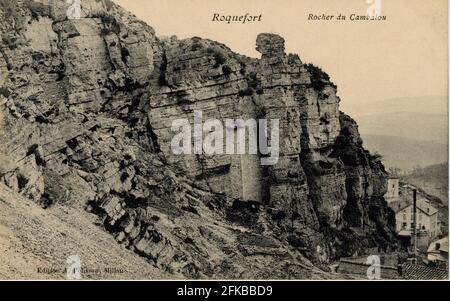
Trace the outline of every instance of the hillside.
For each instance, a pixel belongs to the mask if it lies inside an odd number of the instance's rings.
[[[447,162],[448,128],[448,101],[446,96],[431,96],[427,97],[405,98],[392,99],[368,102],[364,100],[348,109],[358,123],[365,146],[372,151],[376,151],[382,154],[388,167],[397,167],[409,171],[418,166],[425,166]]]
[[[336,86],[325,71],[312,64],[304,64],[299,55],[286,53],[284,38],[274,33],[261,33],[255,37],[255,46],[261,57],[256,59],[240,55],[219,42],[195,37],[184,39],[158,37],[153,28],[109,0],[82,0],[79,17],[69,15],[66,1],[19,0],[0,7],[0,181],[21,198],[11,197],[10,204],[31,202],[42,207],[42,234],[28,227],[27,222],[36,218],[18,205],[19,216],[12,210],[1,218],[7,231],[30,233],[29,244],[38,255],[48,245],[60,260],[68,253],[53,250],[66,239],[76,243],[86,230],[95,233],[86,242],[86,250],[99,246],[99,250],[106,248],[97,232],[101,229],[123,247],[162,272],[147,277],[168,275],[192,279],[203,278],[306,279],[331,277],[329,265],[342,257],[368,253],[375,248],[395,250],[399,247],[393,214],[384,200],[388,175],[381,161],[364,148],[355,120],[340,111]],[[202,118],[219,120],[258,119],[269,121],[271,128],[259,127],[260,138],[270,138],[270,151],[260,143],[258,152],[235,153],[207,152],[211,139],[205,139],[199,150],[180,154],[172,144],[174,136],[173,124],[181,120],[186,127]],[[51,230],[62,232],[60,241],[51,242],[41,234],[52,237]],[[97,252],[88,255],[82,247],[73,246],[94,263]],[[226,128],[229,133],[240,132],[241,126],[237,123]],[[90,212],[94,226],[86,226],[85,210]],[[189,132],[184,134],[183,148],[193,140]],[[204,129],[202,139],[221,132]],[[74,220],[61,219],[64,212],[74,216]],[[131,266],[142,266],[131,259],[124,257]],[[233,140],[228,146],[234,147],[240,143]],[[55,215],[61,221],[52,226]],[[223,133],[213,143],[218,146]]]
[[[83,273],[83,279],[168,279],[169,275],[158,269],[146,261],[120,245],[103,229],[97,225],[102,223],[95,215],[87,212],[81,208],[58,205],[46,210],[0,184],[0,251],[2,255],[0,261],[0,279],[66,279],[66,273],[60,270],[68,267],[67,258],[73,255],[78,255],[82,260],[82,268],[100,271]],[[39,273],[39,269],[58,269],[57,273]],[[117,270],[108,272],[108,268]],[[170,278],[177,277],[171,274]]]
[[[443,144],[446,144],[447,138],[447,115],[445,111],[439,114],[416,113],[404,111],[402,112],[387,112],[379,114],[363,115],[357,117],[357,119],[362,135],[368,134],[373,135],[387,135],[422,141],[436,141]]]
[[[384,164],[389,168],[394,167],[399,168],[406,172],[412,171],[416,167],[432,165],[442,163],[448,160],[447,144],[441,142],[422,140],[398,136],[362,134],[362,138],[364,142],[364,146],[372,152],[376,152],[382,155]]]
[[[420,188],[426,192],[441,199],[444,204],[448,204],[448,164],[444,163],[425,167],[416,169],[400,178],[404,182],[410,183]]]

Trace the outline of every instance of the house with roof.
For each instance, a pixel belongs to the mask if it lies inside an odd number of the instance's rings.
[[[399,199],[399,178],[394,176],[390,176],[387,181],[387,190],[384,196],[385,200],[389,203],[396,201]]]
[[[430,238],[440,235],[440,226],[438,218],[438,210],[425,198],[417,194],[417,213],[416,226],[417,232],[426,232]],[[413,231],[414,215],[412,198],[404,198],[388,204],[395,213],[396,219],[396,229],[398,233],[405,235],[411,235],[412,229]]]
[[[418,264],[411,264],[407,263],[402,265],[400,269],[400,272],[403,279],[412,280],[448,280],[449,275],[448,274],[448,269],[439,268]]]
[[[442,266],[448,268],[448,260],[449,252],[448,254],[449,245],[448,236],[433,242],[429,245],[427,252],[427,260],[434,263],[438,266]]]

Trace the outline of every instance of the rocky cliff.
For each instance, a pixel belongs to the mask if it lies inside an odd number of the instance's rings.
[[[393,215],[383,199],[387,175],[380,161],[363,148],[357,125],[350,117],[339,111],[337,88],[320,68],[302,62],[298,55],[285,53],[283,37],[273,34],[260,34],[256,39],[256,49],[262,54],[260,59],[249,58],[233,52],[223,44],[196,37],[184,40],[157,37],[152,28],[108,0],[82,0],[81,19],[68,19],[66,1],[25,0],[21,1],[1,0],[0,5],[0,157],[0,179],[10,188],[49,209],[56,202],[89,210],[103,220],[103,226],[117,241],[165,271],[189,277],[270,277],[307,278],[324,276],[316,266],[326,270],[326,264],[339,257],[365,253],[371,248],[391,249],[396,247]],[[174,155],[170,149],[172,120],[180,118],[192,119],[194,110],[201,110],[204,118],[263,118],[280,120],[280,157],[277,165],[259,165],[260,155]]]

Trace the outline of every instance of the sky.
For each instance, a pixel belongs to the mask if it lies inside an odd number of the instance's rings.
[[[262,32],[277,33],[285,38],[287,53],[298,53],[303,62],[317,65],[327,72],[338,87],[338,94],[341,99],[341,109],[350,113],[364,111],[365,104],[390,99],[412,97],[443,96],[447,95],[447,71],[448,67],[447,52],[447,0],[381,0],[381,14],[387,17],[387,21],[308,21],[308,14],[345,15],[355,14],[364,16],[371,0],[195,0],[113,0],[118,4],[127,9],[154,28],[158,36],[167,36],[176,35],[179,39],[197,36],[218,41],[225,44],[236,52],[253,57],[261,56],[255,49],[256,36]],[[258,15],[262,14],[261,22],[242,24],[232,24],[212,22],[214,13],[226,15],[241,15],[247,13]]]

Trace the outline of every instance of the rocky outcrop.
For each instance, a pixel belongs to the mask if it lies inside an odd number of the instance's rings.
[[[0,28],[2,39],[0,46],[0,105],[2,181],[11,188],[46,207],[56,202],[83,207],[102,218],[104,229],[115,236],[116,240],[163,269],[190,277],[307,277],[319,272],[308,260],[320,265],[341,256],[362,253],[373,247],[391,248],[396,246],[393,218],[383,199],[387,175],[378,159],[364,150],[354,120],[340,112],[335,86],[320,68],[302,62],[298,55],[285,54],[283,37],[273,34],[260,34],[256,40],[256,49],[262,54],[260,59],[249,58],[235,53],[220,43],[195,37],[190,39],[158,38],[153,29],[109,1],[82,0],[81,19],[67,19],[65,1],[6,1],[0,8]],[[280,155],[276,165],[260,165],[262,154],[176,155],[170,150],[172,120],[183,118],[193,121],[195,111],[201,111],[204,119],[278,119],[280,123]]]

